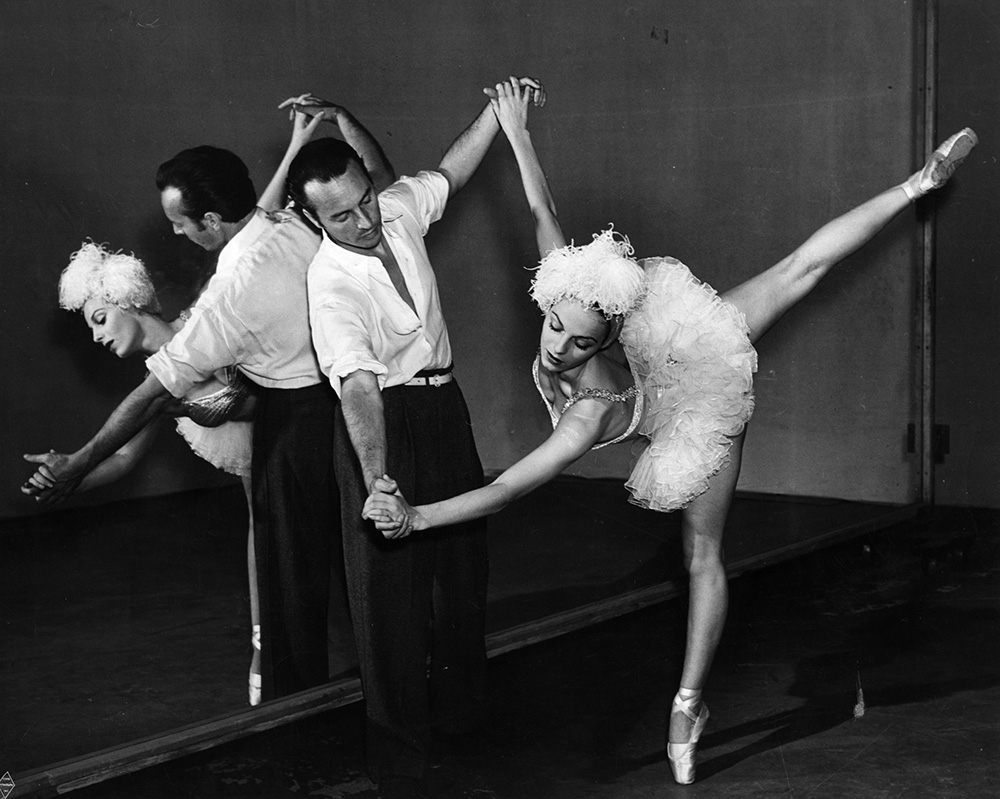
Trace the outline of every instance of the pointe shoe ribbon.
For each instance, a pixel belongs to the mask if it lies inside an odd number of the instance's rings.
[[[978,137],[971,128],[966,127],[946,140],[934,151],[921,171],[910,177],[902,186],[911,201],[931,191],[942,187],[950,178],[956,169],[978,143]]]
[[[695,778],[696,758],[697,743],[708,721],[710,715],[707,705],[702,702],[701,707],[697,716],[692,712],[692,707],[701,697],[693,697],[685,699],[675,695],[673,702],[671,713],[681,712],[694,723],[688,743],[667,743],[667,755],[675,782],[684,785],[693,783]]]

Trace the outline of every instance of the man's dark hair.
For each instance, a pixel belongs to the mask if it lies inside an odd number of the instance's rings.
[[[314,214],[315,210],[305,194],[305,185],[312,181],[325,183],[343,175],[351,162],[355,162],[367,177],[368,172],[357,152],[345,142],[334,138],[324,138],[312,141],[303,146],[290,165],[286,184],[288,197],[299,208],[305,209]]]
[[[161,165],[157,171],[156,184],[161,192],[171,186],[181,192],[184,215],[193,220],[199,221],[209,212],[216,212],[224,222],[238,222],[249,214],[256,206],[257,196],[246,166],[240,158],[228,150],[206,145],[185,150]]]

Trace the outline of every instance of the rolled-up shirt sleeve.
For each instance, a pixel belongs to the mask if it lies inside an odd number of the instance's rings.
[[[322,374],[327,377],[339,397],[343,378],[359,370],[372,372],[378,379],[380,388],[384,387],[388,368],[376,355],[383,332],[380,327],[386,321],[377,319],[373,311],[371,299],[354,279],[335,270],[325,269],[314,262],[309,274],[310,320],[314,345]]]
[[[380,388],[384,387],[387,368],[375,355],[372,338],[365,324],[357,314],[355,309],[332,303],[314,307],[311,317],[313,337],[322,373],[327,376],[338,397],[341,393],[343,378],[359,370],[372,372],[378,378]]]
[[[421,235],[426,235],[430,225],[441,218],[447,204],[449,192],[448,180],[441,173],[434,171],[421,171],[414,177],[403,176],[379,196],[393,205],[393,211],[398,206],[400,210],[408,211],[418,223]]]

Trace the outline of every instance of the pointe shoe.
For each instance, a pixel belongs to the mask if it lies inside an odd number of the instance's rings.
[[[256,706],[260,704],[262,700],[262,679],[260,674],[250,670],[248,688],[250,706]]]
[[[249,703],[252,707],[260,704],[262,700],[262,685],[261,674],[253,670],[253,666],[251,666],[248,685]],[[260,624],[255,624],[252,628],[252,645],[255,650],[259,652],[261,648],[260,639]]]
[[[667,743],[667,755],[675,782],[684,785],[693,783],[695,778],[696,758],[697,743],[706,725],[710,714],[707,706],[703,701],[696,717],[690,707],[698,701],[701,697],[695,697],[683,699],[675,694],[670,715],[679,712],[688,717],[693,723],[689,741],[685,743]]]
[[[978,138],[971,128],[967,127],[949,138],[936,149],[920,172],[910,177],[903,185],[903,189],[912,200],[943,186],[966,157],[978,143]]]

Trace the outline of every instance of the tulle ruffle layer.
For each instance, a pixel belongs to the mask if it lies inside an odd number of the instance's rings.
[[[749,340],[745,318],[735,307],[722,301],[715,290],[695,278],[684,264],[671,258],[650,258],[641,262],[647,277],[648,294],[641,307],[628,317],[620,336],[635,378],[645,395],[646,415],[639,432],[649,439],[627,482],[634,503],[660,512],[683,508],[708,488],[708,479],[728,464],[731,437],[740,433],[753,412],[753,375],[757,367],[757,355]]]
[[[242,477],[250,475],[252,451],[252,422],[227,422],[215,427],[204,427],[197,424],[187,417],[177,417],[176,422],[178,431],[185,439],[194,452],[212,465],[229,473]]]

